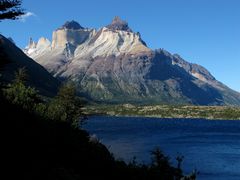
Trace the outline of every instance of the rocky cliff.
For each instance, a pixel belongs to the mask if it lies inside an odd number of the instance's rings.
[[[240,105],[240,94],[232,90],[217,80],[203,67],[199,65],[190,63],[186,61],[176,54],[171,54],[164,49],[153,50],[147,47],[146,43],[141,38],[140,33],[136,33],[129,27],[127,22],[123,21],[118,17],[115,17],[111,23],[98,30],[85,28],[74,21],[68,22],[53,32],[52,42],[42,38],[36,43],[31,42],[24,51],[29,56],[44,67],[56,77],[62,80],[74,80],[78,85],[79,91],[88,98],[97,101],[112,102],[155,103],[188,104],[211,105]]]

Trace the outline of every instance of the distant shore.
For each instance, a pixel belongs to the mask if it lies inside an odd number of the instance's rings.
[[[87,106],[82,110],[88,115],[102,115],[115,116],[138,117],[143,117],[166,118],[175,118],[196,119],[219,120],[240,120],[240,107],[224,106],[194,106],[188,105],[184,106],[162,105],[134,105],[130,104],[112,105],[101,104],[101,105],[95,104],[97,105],[91,105]]]

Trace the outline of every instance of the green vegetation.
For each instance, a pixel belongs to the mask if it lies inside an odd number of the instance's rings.
[[[14,104],[22,106],[25,109],[34,110],[37,104],[38,101],[39,103],[40,98],[37,93],[37,92],[34,88],[28,87],[25,84],[27,77],[26,69],[24,68],[20,68],[15,74],[15,78],[13,82],[14,83],[9,84],[6,89],[3,90],[3,92],[6,98],[7,99]]]
[[[155,179],[170,180],[195,179],[196,172],[189,176],[184,176],[181,167],[182,158],[177,158],[178,164],[178,168],[171,165],[169,157],[165,156],[158,148],[152,152],[152,163],[148,165],[138,164],[134,158],[132,162],[128,163],[115,159],[105,146],[95,139],[90,137],[88,133],[79,127],[80,123],[77,119],[83,116],[81,109],[80,102],[75,93],[74,85],[70,83],[63,85],[60,89],[56,97],[47,101],[40,97],[35,89],[26,85],[27,76],[25,69],[19,69],[13,82],[8,85],[1,84],[0,102],[1,110],[1,119],[5,140],[2,144],[4,156],[7,160],[2,163],[11,165],[7,167],[10,172],[7,177],[10,179],[18,179],[33,180],[31,179],[72,180],[97,178],[112,179],[133,179],[142,180]]]
[[[51,119],[56,120],[66,121],[77,127],[79,126],[80,120],[84,120],[85,119],[84,115],[81,110],[82,106],[82,104],[80,98],[76,96],[76,89],[73,83],[67,83],[60,87],[60,88],[58,93],[56,97],[51,100],[47,108],[47,117]]]
[[[3,94],[7,100],[13,104],[18,105],[30,112],[34,112],[44,118],[49,119],[55,121],[64,121],[69,123],[74,126],[78,127],[83,119],[84,115],[82,114],[81,107],[81,103],[80,99],[76,95],[75,86],[71,83],[67,83],[61,86],[57,95],[57,96],[46,102],[42,99],[35,88],[26,85],[27,77],[27,73],[25,68],[20,68],[15,74],[15,78],[12,83],[7,85],[7,87],[3,89]]]
[[[194,118],[215,119],[236,120],[240,119],[240,107],[222,106],[192,106],[188,105],[184,106],[160,105],[153,105],[145,106],[147,105],[138,106],[130,104],[117,105],[113,105],[93,104],[95,105],[90,105],[84,108],[84,112],[89,115],[100,114],[104,115],[119,116],[134,116],[147,117],[170,118]]]

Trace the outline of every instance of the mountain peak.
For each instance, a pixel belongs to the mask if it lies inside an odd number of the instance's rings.
[[[129,32],[133,32],[132,31],[129,27],[127,22],[122,20],[119,16],[115,16],[111,23],[112,24],[110,24],[106,26],[108,29],[115,30],[120,30]]]
[[[31,38],[30,36],[29,41],[27,48],[29,49],[36,48],[36,42],[33,41],[32,36]]]
[[[75,30],[84,29],[79,23],[73,20],[71,21],[66,21],[64,25],[63,25],[58,29],[68,29]]]
[[[112,19],[112,23],[126,23],[126,21],[123,21],[119,16],[115,16],[113,20]]]

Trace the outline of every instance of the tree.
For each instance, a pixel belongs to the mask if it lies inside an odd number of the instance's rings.
[[[82,106],[82,104],[80,100],[76,95],[76,88],[74,84],[70,82],[65,84],[60,88],[58,93],[56,97],[52,99],[52,100],[49,104],[47,112],[47,117],[54,120],[58,120],[65,121],[71,123],[74,127],[79,127],[80,124],[85,118],[81,110]]]
[[[170,161],[169,157],[164,155],[162,151],[158,148],[157,148],[151,152],[152,158],[152,163],[150,167],[150,171],[153,177],[150,179],[162,179],[167,180],[174,179],[174,178],[176,175],[176,168],[173,168],[170,164],[169,159]]]
[[[37,91],[33,88],[25,85],[25,84],[27,77],[26,69],[24,68],[20,68],[15,74],[15,78],[13,81],[13,83],[9,84],[7,88],[2,90],[5,96],[11,103],[19,105],[26,109],[30,111],[34,110],[36,104],[40,102],[40,98],[37,93]]]
[[[28,78],[27,72],[25,67],[21,68],[19,68],[15,73],[15,78],[13,82],[17,84],[21,83],[24,84],[26,83],[26,81]]]
[[[151,152],[152,158],[152,167],[155,167],[159,169],[160,170],[167,168],[171,167],[170,166],[169,159],[169,157],[164,155],[162,151],[157,147],[156,149]]]
[[[22,3],[22,1],[20,0],[0,0],[0,21],[6,19],[13,19],[11,20],[18,19],[21,15],[25,14],[24,13],[23,9],[20,8],[22,7],[20,7]]]

